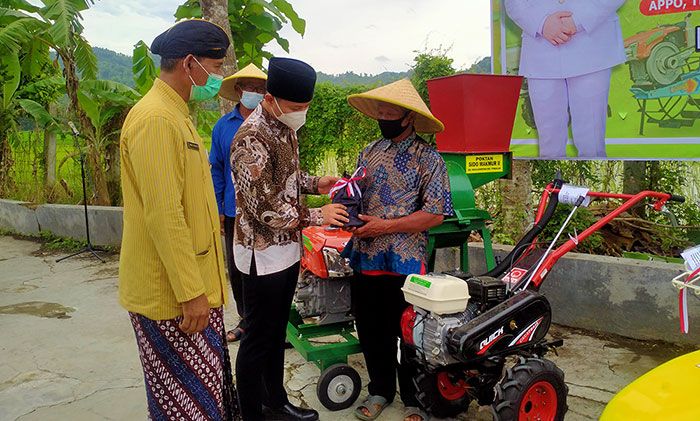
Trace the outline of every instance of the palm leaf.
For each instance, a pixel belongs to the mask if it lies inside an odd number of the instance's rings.
[[[52,24],[48,31],[51,38],[56,45],[63,47],[71,45],[73,41],[73,34],[81,35],[83,28],[81,23],[82,17],[79,12],[88,9],[90,4],[94,4],[94,0],[43,0],[45,6],[40,13],[43,17],[51,21]]]
[[[75,58],[76,66],[81,75],[85,79],[96,79],[98,71],[97,59],[91,47],[85,38],[79,35],[76,40],[75,53]]]
[[[23,44],[27,43],[33,38],[36,31],[42,26],[42,22],[30,17],[31,18],[18,18],[6,25],[0,27],[0,54],[4,55],[18,52],[22,47]]]
[[[23,49],[23,53],[21,59],[22,72],[31,78],[40,74],[46,65],[47,67],[51,62],[48,46],[39,39],[38,38],[34,38],[27,43]]]
[[[5,0],[5,7],[9,7],[7,8],[22,10],[30,13],[34,13],[39,12],[40,8],[31,4],[25,0]]]
[[[19,85],[20,81],[21,69],[18,57],[16,54],[8,54],[10,55],[0,56],[0,81],[2,85],[1,89],[3,110],[8,108]]]
[[[54,118],[45,108],[35,101],[27,99],[19,99],[18,102],[21,108],[30,115],[36,122],[38,126],[44,129],[54,131],[59,130],[59,126]]]
[[[141,39],[134,47],[132,59],[132,69],[133,77],[137,90],[142,94],[144,94],[150,90],[157,75],[156,68],[148,47]]]

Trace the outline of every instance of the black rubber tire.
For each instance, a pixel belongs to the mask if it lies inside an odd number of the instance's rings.
[[[362,385],[359,373],[353,368],[346,364],[335,364],[328,368],[322,372],[317,383],[317,396],[322,405],[330,411],[336,411],[348,408],[355,403],[361,390]],[[339,394],[338,389],[332,390],[334,381],[338,381],[340,376],[345,376],[343,385],[346,389]],[[331,396],[334,391],[336,396]],[[350,383],[347,383],[348,379]]]
[[[492,406],[492,411],[495,421],[519,421],[520,409],[523,398],[531,386],[538,382],[547,382],[552,386],[556,394],[557,402],[557,410],[553,419],[543,421],[559,421],[564,419],[564,415],[568,409],[566,401],[568,393],[568,388],[564,381],[564,373],[552,361],[545,359],[520,357],[519,363],[507,369],[503,379],[495,386],[495,397]]]
[[[442,396],[438,388],[437,373],[429,373],[423,372],[413,379],[417,390],[416,397],[422,409],[433,416],[440,418],[452,418],[462,413],[467,412],[471,401],[470,395],[466,394],[461,398],[454,400],[449,400]]]

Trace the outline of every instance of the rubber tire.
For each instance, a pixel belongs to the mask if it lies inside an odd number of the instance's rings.
[[[554,389],[557,396],[557,411],[553,421],[560,421],[564,419],[564,415],[568,409],[566,401],[568,393],[568,388],[564,381],[564,373],[552,361],[545,359],[519,357],[520,361],[512,367],[507,369],[503,379],[495,386],[495,397],[492,406],[492,412],[495,421],[517,421],[522,398],[531,385],[541,381],[547,381]]]
[[[460,399],[451,401],[444,398],[440,393],[437,386],[437,373],[429,373],[423,372],[413,379],[417,390],[416,397],[421,408],[429,414],[438,418],[453,418],[460,414],[467,412],[471,401],[470,395],[466,394]]]
[[[330,411],[337,411],[346,409],[353,405],[359,396],[362,386],[362,384],[359,373],[353,368],[346,364],[335,364],[328,368],[322,372],[317,383],[317,396],[322,405]],[[341,375],[347,376],[351,379],[353,388],[352,393],[348,395],[347,399],[341,402],[335,402],[331,400],[328,394],[328,388],[332,380]]]

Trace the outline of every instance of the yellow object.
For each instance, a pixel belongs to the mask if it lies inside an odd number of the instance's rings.
[[[367,116],[376,120],[378,116],[378,103],[383,102],[399,106],[417,113],[416,119],[414,125],[417,132],[424,133],[435,133],[440,132],[445,129],[443,123],[434,116],[420,96],[412,84],[408,79],[404,79],[363,93],[350,95],[348,99],[349,104]]]
[[[480,155],[466,155],[466,168],[466,174],[477,173],[503,172],[504,163],[504,158],[502,154],[484,154]]]
[[[695,421],[700,420],[700,407],[698,403],[697,394],[700,389],[700,351],[695,351],[672,360],[648,372],[630,384],[617,394],[607,405],[600,419],[602,421],[621,421],[625,420],[644,421],[672,420],[677,421]]]
[[[267,80],[267,76],[263,71],[253,64],[252,63],[232,75],[227,77],[223,80],[219,95],[222,97],[230,100],[236,102],[240,101],[240,96],[236,93],[235,88],[238,82],[242,79],[249,78],[256,79]]]
[[[207,155],[203,144],[190,118],[187,104],[172,88],[160,79],[156,79],[152,88],[130,111],[123,126],[120,139],[121,177],[124,203],[123,228],[119,273],[119,295],[121,305],[129,311],[141,314],[153,320],[172,319],[182,314],[181,303],[205,293],[212,308],[221,306],[227,300],[218,213]]]

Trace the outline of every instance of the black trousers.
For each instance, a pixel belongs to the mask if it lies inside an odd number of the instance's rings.
[[[417,406],[416,389],[413,383],[413,378],[416,374],[415,366],[408,362],[416,352],[406,347],[401,347],[401,362],[397,362],[397,345],[401,330],[400,325],[401,316],[407,305],[401,290],[405,277],[388,275],[372,276],[355,273],[351,286],[352,306],[355,317],[356,327],[361,347],[365,360],[370,381],[368,388],[369,394],[382,396],[389,402],[393,402],[397,388],[396,384],[397,374],[401,399],[405,406]]]
[[[232,289],[233,297],[236,304],[236,309],[238,314],[242,319],[239,326],[245,330],[244,305],[242,287],[242,283],[241,272],[236,268],[234,257],[233,248],[235,217],[225,216],[224,223],[225,245],[225,252],[227,260],[227,265],[229,278]]]
[[[278,408],[289,403],[286,391],[283,384],[286,329],[289,313],[299,274],[299,263],[280,272],[266,275],[257,275],[253,258],[250,275],[242,274],[243,284],[243,294],[245,305],[245,319],[249,329],[242,338],[236,361],[236,384],[238,391],[240,409],[244,421],[255,421],[262,420],[262,405],[272,408]]]

